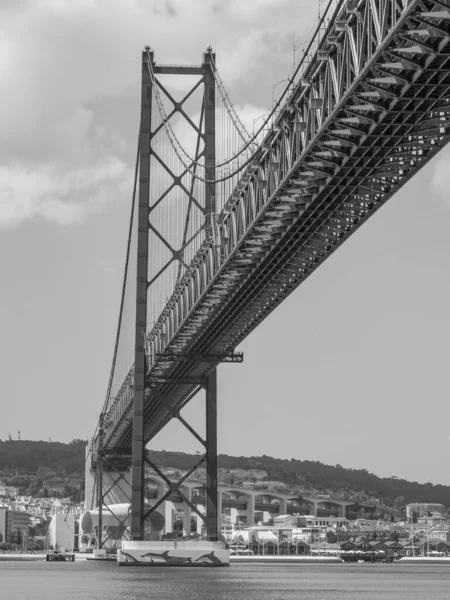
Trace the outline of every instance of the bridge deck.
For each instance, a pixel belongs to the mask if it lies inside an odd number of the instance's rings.
[[[450,109],[450,69],[448,44],[450,37],[450,11],[443,0],[402,1],[386,0],[347,2],[346,8],[335,16],[305,76],[300,80],[218,219],[218,229],[202,249],[168,303],[149,339],[145,423],[145,441],[154,437],[187,402],[203,378],[323,262],[449,141]],[[117,452],[130,451],[132,435],[132,370],[106,418],[104,448]]]

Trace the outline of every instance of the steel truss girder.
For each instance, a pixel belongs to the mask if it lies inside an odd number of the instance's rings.
[[[189,360],[202,360],[211,361],[214,365],[219,361],[223,363],[242,363],[244,356],[242,352],[235,352],[225,355],[195,355],[191,356],[187,355],[170,353],[163,353],[156,355],[156,359],[162,361],[168,361],[170,362],[174,361],[185,362]]]
[[[438,23],[447,33],[438,32],[426,40],[427,48],[416,43],[418,35],[412,34],[405,40],[405,33],[425,26],[422,21],[432,21],[421,14],[433,11],[438,4],[432,0],[396,2],[389,0],[360,3],[352,14],[339,15],[330,25],[322,41],[329,53],[326,61],[314,59],[244,174],[242,182],[231,196],[217,220],[219,237],[204,245],[201,260],[192,265],[181,281],[148,341],[149,377],[175,378],[203,378],[212,367],[208,362],[162,363],[154,358],[161,353],[221,353],[230,351],[307,276],[431,158],[448,140],[447,123],[440,127],[432,121],[448,110],[448,55],[446,48],[450,34],[448,21]],[[146,406],[146,439],[151,439],[167,421],[159,400],[149,397]],[[158,387],[158,393],[172,405],[182,404],[193,388],[165,382]],[[125,408],[116,419],[122,426],[108,432],[108,442],[111,446],[130,443]],[[262,239],[259,229],[273,221],[287,224],[280,235]],[[372,85],[388,92],[375,103],[361,99],[359,94]],[[344,137],[352,143],[338,152],[325,146],[337,138],[335,132],[348,129]],[[283,271],[282,265],[292,260],[304,265],[302,277],[296,278]],[[337,32],[340,46],[326,43],[338,20],[345,20],[345,28]],[[319,248],[316,235],[339,239],[339,243]],[[383,83],[369,82],[380,77],[380,69],[392,75],[392,81]],[[279,207],[291,201],[296,208],[288,212]],[[233,272],[233,284],[220,290]],[[326,181],[320,182],[315,172],[323,173]],[[355,214],[358,203],[364,203],[364,209]],[[312,176],[315,181],[313,188],[309,182]]]

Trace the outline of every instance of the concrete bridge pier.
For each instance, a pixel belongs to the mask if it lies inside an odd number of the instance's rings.
[[[187,536],[191,534],[191,524],[192,510],[187,502],[183,502],[183,536]],[[184,495],[188,499],[186,500],[192,501],[192,491],[190,487],[186,487],[182,490]]]
[[[163,533],[173,533],[173,512],[175,508],[174,502],[167,501],[163,503],[164,508],[164,512],[165,522]]]
[[[246,514],[247,518],[247,524],[249,525],[253,525],[255,521],[255,497],[252,495],[248,495],[247,498]]]
[[[222,492],[218,489],[217,508],[217,517],[218,521],[217,525],[219,534],[221,531],[222,520],[223,500],[223,496]]]
[[[196,530],[192,533],[196,533],[200,535],[201,535],[203,526],[204,526],[204,522],[202,518],[196,513],[193,513],[193,516],[196,520]],[[201,514],[205,515],[206,511],[204,507],[200,505],[196,506]]]
[[[312,511],[312,516],[317,517],[319,501],[310,500],[309,502],[310,506],[310,508]]]

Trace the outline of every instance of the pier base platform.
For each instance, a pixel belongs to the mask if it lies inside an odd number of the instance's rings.
[[[225,544],[221,542],[195,541],[186,540],[180,541],[141,541],[137,542],[129,541],[124,541],[121,549],[117,551],[117,561],[119,566],[172,566],[195,567],[229,567],[229,550],[225,549]]]

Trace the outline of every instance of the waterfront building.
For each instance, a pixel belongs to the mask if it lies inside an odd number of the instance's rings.
[[[53,546],[53,548],[58,546],[63,549],[72,550],[75,546],[75,513],[65,513],[59,512],[54,514],[53,514],[48,531],[48,546]]]
[[[431,553],[436,552],[447,556],[450,552],[450,543],[447,543],[439,539],[429,538],[427,539],[422,539],[419,545],[419,555],[427,555]]]
[[[310,544],[317,543],[322,540],[325,540],[326,536],[326,527],[320,526],[309,526],[311,527],[292,528],[292,540],[295,542],[301,542],[305,544]]]
[[[25,538],[29,536],[30,516],[28,513],[21,511],[13,511],[6,507],[0,507],[0,533],[2,536],[4,541],[7,541],[13,532],[19,530]]]
[[[418,556],[420,552],[420,548],[419,544],[417,544],[411,541],[410,541],[404,544],[404,555],[409,557],[412,556]]]
[[[428,538],[438,539],[444,542],[450,542],[450,535],[449,531],[448,526],[441,526],[443,527],[430,528],[428,534]]]
[[[231,542],[236,531],[238,530],[235,524],[231,523],[222,522],[221,527],[221,534],[223,538],[226,543],[231,543]]]

